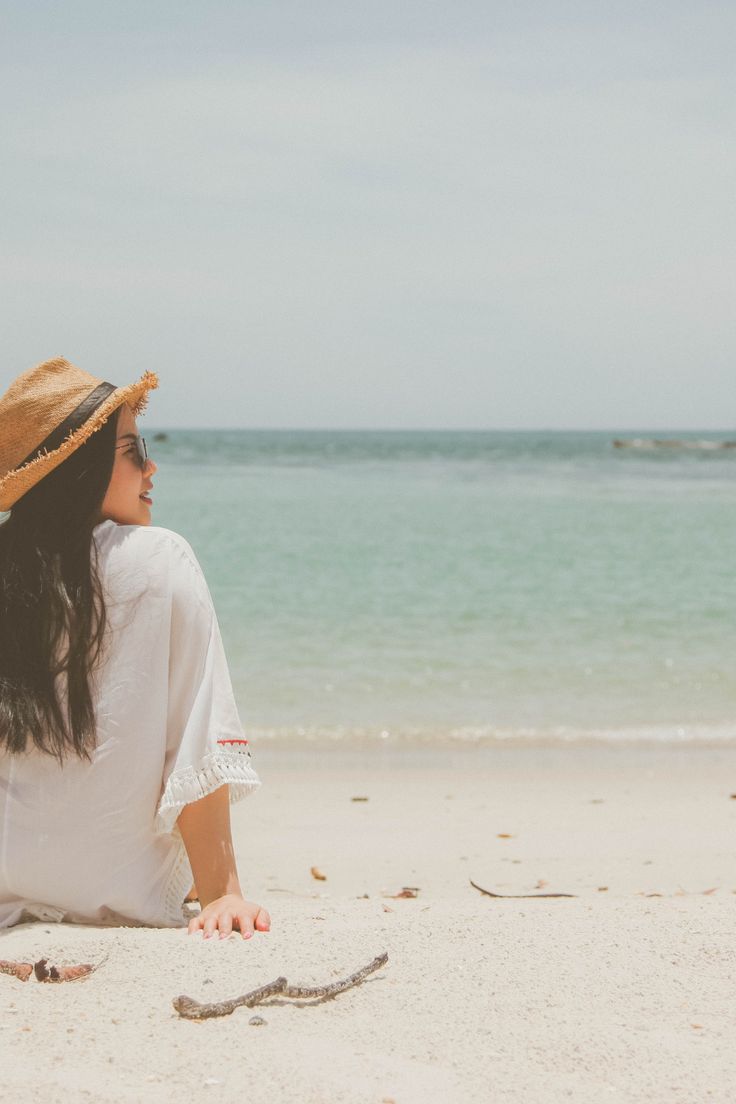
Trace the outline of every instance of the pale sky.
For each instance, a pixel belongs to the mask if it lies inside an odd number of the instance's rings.
[[[1,392],[16,373],[59,353],[110,382],[125,384],[150,367],[162,377],[147,420],[151,426],[423,428],[733,428],[736,424],[736,232],[736,101],[733,56],[736,4],[703,2],[533,3],[486,0],[334,0],[51,2],[0,2]]]

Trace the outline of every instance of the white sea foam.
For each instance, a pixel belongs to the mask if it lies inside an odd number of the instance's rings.
[[[641,745],[699,745],[736,746],[736,721],[730,724],[712,725],[654,725],[619,728],[576,728],[568,726],[528,727],[463,726],[455,728],[439,729],[396,726],[390,729],[382,728],[315,725],[311,726],[248,727],[247,731],[254,744],[339,745],[350,746],[381,745],[388,746],[507,745],[547,745],[552,746],[581,744]]]

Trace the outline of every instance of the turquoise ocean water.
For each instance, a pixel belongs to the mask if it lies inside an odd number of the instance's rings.
[[[167,431],[166,440],[155,440],[155,428],[143,429],[157,465],[153,522],[179,531],[191,542],[204,568],[217,608],[245,727],[260,738],[523,740],[611,739],[736,740],[736,451],[616,450],[612,433]]]

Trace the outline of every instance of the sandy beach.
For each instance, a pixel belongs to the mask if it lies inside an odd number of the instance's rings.
[[[233,811],[234,833],[246,893],[272,911],[273,931],[250,940],[204,941],[178,930],[110,929],[35,923],[1,933],[0,959],[101,964],[88,979],[52,986],[0,975],[1,1098],[10,1101],[179,1101],[190,1096],[224,1101],[424,1104],[429,1101],[659,1101],[678,1104],[733,1100],[736,1066],[732,1037],[736,916],[736,748],[564,747],[300,749],[261,746],[254,753],[265,786]],[[255,1010],[267,1023],[252,1026],[247,1008],[205,1023],[180,1020],[171,1003],[182,992],[204,1002],[234,997],[283,973],[292,983],[319,986],[345,976],[385,950],[390,961],[369,980],[329,1002],[306,1008],[276,999]],[[481,895],[469,880],[500,894],[566,893],[575,897],[500,900]],[[393,897],[404,887],[418,887],[417,897]]]

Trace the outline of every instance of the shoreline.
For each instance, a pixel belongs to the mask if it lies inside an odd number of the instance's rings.
[[[374,726],[354,727],[319,725],[294,728],[288,727],[272,728],[246,725],[247,735],[254,746],[298,751],[303,746],[314,747],[321,751],[332,749],[373,749],[379,747],[429,749],[434,748],[517,747],[524,748],[610,746],[653,748],[687,747],[700,748],[736,747],[736,721],[697,725],[689,724],[649,725],[593,728],[558,725],[545,728],[464,725],[456,728],[401,727],[385,728]]]
[[[28,924],[0,933],[0,958],[102,963],[90,978],[53,987],[1,976],[0,1050],[7,1055],[3,1086],[8,1098],[43,1104],[60,1098],[103,1103],[179,1101],[183,1094],[215,1092],[219,1101],[297,1104],[433,1104],[442,1102],[552,1104],[603,1099],[684,1104],[730,1101],[736,1074],[732,1037],[732,978],[736,964],[736,749],[603,747],[379,749],[287,749],[255,743],[253,761],[264,782],[262,791],[233,808],[233,834],[245,892],[271,910],[273,930],[249,940],[204,941],[183,931]],[[218,1021],[180,1021],[170,1002],[182,992],[204,1002],[232,997],[283,973],[293,984],[325,984],[351,972],[386,950],[389,964],[360,987],[312,1009],[275,1002],[256,1010],[267,1024],[250,1027],[246,1008]],[[571,893],[572,898],[491,899],[470,886],[470,879],[498,894]],[[405,886],[419,888],[416,898],[396,897]],[[327,876],[320,882],[311,875],[313,865]]]

